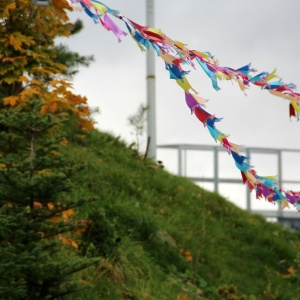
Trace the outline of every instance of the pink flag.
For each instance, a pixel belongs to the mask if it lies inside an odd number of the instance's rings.
[[[105,25],[103,24],[104,25],[106,29],[111,30],[117,37],[118,38],[118,42],[121,42],[121,37],[122,35],[126,36],[128,34],[123,31],[111,20],[107,14],[105,14],[103,18],[104,20]]]

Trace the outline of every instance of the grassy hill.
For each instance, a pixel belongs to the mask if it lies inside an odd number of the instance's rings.
[[[81,294],[73,295],[71,299],[95,300],[100,299],[130,299],[135,300],[152,299],[156,300],[227,299],[265,299],[300,300],[300,234],[288,230],[276,224],[267,223],[262,217],[253,215],[240,209],[216,193],[207,192],[186,179],[171,175],[152,161],[143,161],[139,159],[135,150],[127,147],[120,139],[94,130],[86,139],[75,141],[68,146],[67,152],[70,159],[83,164],[83,169],[78,173],[76,197],[83,195],[98,196],[97,200],[93,201],[77,212],[78,217],[92,220],[90,227],[80,237],[77,255],[92,257],[100,256],[101,260],[96,266],[82,272],[82,281],[86,288]]]

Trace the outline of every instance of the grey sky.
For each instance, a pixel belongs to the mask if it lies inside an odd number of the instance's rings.
[[[278,75],[287,83],[294,82],[300,88],[299,61],[300,35],[299,0],[184,0],[162,0],[155,2],[155,27],[159,28],[172,39],[186,43],[190,49],[209,51],[219,59],[221,66],[239,68],[251,62],[253,67],[260,71],[272,71],[276,66]],[[134,141],[128,122],[128,116],[135,112],[140,103],[145,103],[145,56],[130,36],[124,37],[122,43],[118,43],[114,35],[93,22],[84,12],[70,14],[74,19],[78,17],[84,21],[85,29],[76,37],[69,39],[68,43],[73,50],[85,54],[93,54],[97,61],[87,69],[82,69],[75,79],[74,86],[77,92],[88,97],[90,105],[99,107],[101,112],[97,118],[98,128],[120,136],[127,141]],[[192,70],[189,80],[201,97],[210,99],[205,109],[210,113],[223,118],[222,122],[216,124],[218,129],[230,135],[229,140],[234,143],[251,146],[300,149],[299,129],[300,123],[295,120],[290,121],[288,114],[289,102],[274,96],[256,86],[251,86],[246,97],[236,84],[226,81],[220,81],[220,92],[215,92],[210,82],[199,66],[196,70]],[[190,112],[185,103],[184,92],[169,76],[161,59],[156,58],[157,140],[158,144],[180,143],[201,144],[215,144],[207,130]],[[140,24],[145,25],[145,0],[103,0],[102,2],[112,8],[117,9],[124,15]],[[122,22],[117,21],[124,31],[127,31]],[[259,170],[259,165],[253,161],[255,168]],[[236,171],[231,159],[232,170]]]

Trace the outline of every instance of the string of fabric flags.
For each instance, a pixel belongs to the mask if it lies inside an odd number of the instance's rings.
[[[241,146],[233,143],[228,140],[228,135],[223,133],[215,127],[215,123],[222,120],[204,110],[206,100],[200,97],[197,92],[190,84],[187,78],[189,71],[185,71],[181,66],[188,65],[196,69],[196,62],[203,70],[211,80],[214,90],[220,90],[217,80],[225,80],[236,81],[243,93],[252,85],[258,86],[276,96],[278,96],[289,101],[289,115],[299,120],[300,112],[300,94],[295,91],[296,87],[293,83],[285,84],[276,73],[276,69],[271,72],[261,72],[256,75],[251,75],[258,71],[252,68],[250,63],[238,69],[227,67],[221,67],[218,61],[211,53],[194,50],[190,50],[184,43],[171,39],[159,29],[148,26],[143,26],[126,17],[116,10],[110,8],[103,3],[97,0],[67,0],[71,7],[75,10],[84,11],[95,22],[114,34],[121,43],[121,38],[129,34],[137,44],[142,51],[149,50],[151,47],[163,61],[171,79],[175,80],[180,87],[184,90],[186,103],[191,111],[203,124],[208,130],[215,141],[220,143],[228,152],[232,157],[236,166],[241,172],[243,183],[248,185],[250,191],[255,190],[257,199],[265,198],[268,202],[278,203],[283,209],[292,205],[300,212],[300,192],[282,189],[278,187],[277,176],[259,176],[253,167],[246,162],[250,158],[240,154],[240,150]],[[124,22],[127,29],[128,33],[124,31],[115,23],[111,17],[114,17]]]

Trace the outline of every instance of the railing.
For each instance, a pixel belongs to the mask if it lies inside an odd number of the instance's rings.
[[[222,184],[242,183],[242,179],[222,176],[219,175],[220,165],[219,158],[219,154],[227,150],[219,146],[203,145],[185,145],[173,144],[171,145],[160,145],[156,148],[161,149],[177,150],[177,154],[178,166],[177,175],[186,177],[195,182],[207,182],[213,184],[213,189],[215,192],[219,192],[219,185]],[[293,184],[298,186],[298,191],[300,188],[300,180],[292,180],[283,178],[283,169],[282,156],[286,153],[295,153],[299,156],[298,161],[300,161],[300,150],[288,149],[258,148],[259,147],[249,147],[244,149],[243,154],[250,158],[248,162],[251,164],[251,154],[270,154],[276,157],[276,162],[278,178],[278,185],[281,187],[287,184]],[[213,154],[213,160],[208,163],[213,164],[213,176],[209,177],[205,176],[201,177],[193,176],[187,176],[187,156],[189,150],[197,151],[201,152],[208,151]],[[300,215],[296,210],[294,211],[268,210],[253,210],[251,206],[251,198],[249,189],[245,186],[246,209],[254,213],[262,215],[267,218],[276,218],[284,223],[290,220],[297,223],[296,227],[300,226]]]

